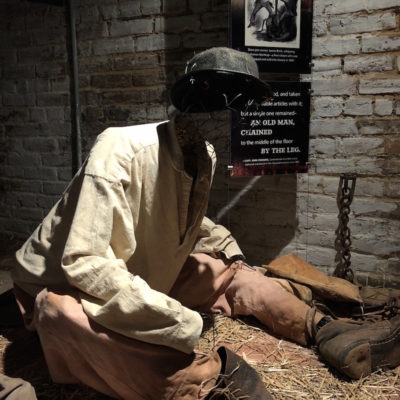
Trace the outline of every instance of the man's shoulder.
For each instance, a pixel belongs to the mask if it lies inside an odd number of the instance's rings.
[[[109,146],[120,145],[128,146],[128,149],[132,149],[133,151],[137,151],[144,147],[157,143],[158,141],[157,128],[164,123],[162,121],[157,123],[153,123],[120,127],[111,127],[102,132],[96,139],[95,146],[100,143],[105,146]]]
[[[148,149],[153,147],[156,149],[158,145],[158,126],[164,123],[155,123],[122,127],[111,127],[102,132],[97,138],[90,152],[86,169],[86,173],[106,177],[109,179],[113,179],[125,169],[128,169],[132,160],[144,149]]]

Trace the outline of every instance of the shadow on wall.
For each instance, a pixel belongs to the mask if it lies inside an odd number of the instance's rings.
[[[226,112],[220,115],[221,120],[216,131],[206,136],[215,147],[218,161],[209,203],[208,216],[215,221],[227,227],[236,239],[250,264],[258,264],[267,263],[279,255],[286,246],[293,241],[297,229],[296,208],[297,175],[266,176],[249,178],[229,178],[230,150],[230,115]],[[162,57],[167,77],[167,94],[177,78],[183,75],[186,63],[193,55],[209,47],[229,45],[228,30],[229,1],[203,2],[194,6],[194,2],[189,2],[189,8],[185,10],[175,10],[180,16],[169,15],[169,10],[177,6],[176,0],[164,0],[164,28],[165,32],[178,32],[182,42],[179,48],[174,48],[174,43],[167,38],[175,40],[173,35],[166,37],[166,50]],[[214,27],[211,32],[207,28],[210,20],[214,20]],[[181,20],[181,31],[179,32],[176,25]],[[199,30],[193,34],[190,30],[197,26]]]
[[[225,176],[220,167],[216,175],[216,180],[211,195],[209,210],[209,215],[223,225],[230,229],[247,258],[248,263],[257,265],[266,264],[278,256],[294,239],[298,223],[296,216],[296,175],[274,176],[265,176],[249,178],[230,178]]]

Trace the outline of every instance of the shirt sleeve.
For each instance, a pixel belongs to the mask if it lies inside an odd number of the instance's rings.
[[[242,252],[234,237],[232,236],[231,232],[221,225],[215,223],[207,217],[204,217],[200,228],[197,242],[192,253],[207,253],[215,256],[222,253],[225,258],[232,259],[239,257],[245,259]]]
[[[199,314],[183,306],[177,301],[164,294],[151,289],[144,280],[128,271],[125,261],[132,255],[136,245],[132,212],[125,196],[124,188],[120,182],[111,182],[99,176],[84,175],[74,216],[62,258],[62,267],[69,283],[80,290],[83,308],[89,317],[98,323],[116,332],[135,339],[150,343],[164,345],[187,353],[191,352],[196,345],[202,329],[202,320]],[[117,246],[123,256],[119,259],[114,255],[113,246]]]

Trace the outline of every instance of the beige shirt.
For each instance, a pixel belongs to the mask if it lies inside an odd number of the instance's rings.
[[[35,295],[45,287],[53,287],[67,283],[80,290],[83,307],[88,316],[105,327],[132,338],[151,343],[164,345],[189,353],[197,343],[202,327],[202,320],[199,314],[185,307],[167,295],[177,278],[189,253],[200,252],[215,254],[221,252],[228,258],[242,253],[229,231],[204,217],[207,207],[209,192],[215,165],[215,153],[209,142],[199,146],[197,153],[197,176],[194,181],[184,170],[182,153],[175,136],[174,121],[161,123],[108,129],[99,135],[87,159],[60,199],[16,255],[17,262],[13,272],[14,281],[28,293]]]

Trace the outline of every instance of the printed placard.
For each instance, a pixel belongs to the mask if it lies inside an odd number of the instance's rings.
[[[255,109],[244,109],[232,114],[231,149],[231,177],[307,172],[308,168],[309,143],[310,107],[310,94],[311,84],[307,82],[270,82],[274,94],[274,98]]]
[[[311,73],[313,0],[231,0],[231,44],[234,49],[247,52],[253,56],[258,63],[260,72],[299,73],[297,74]]]

